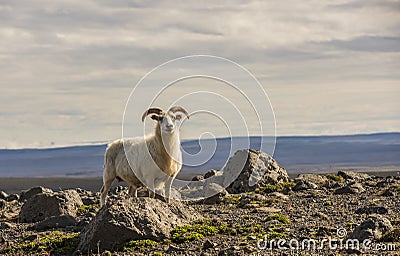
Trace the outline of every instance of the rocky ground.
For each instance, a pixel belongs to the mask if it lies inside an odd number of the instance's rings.
[[[400,255],[400,177],[379,177],[366,174],[342,171],[330,175],[303,174],[294,179],[290,179],[283,168],[264,154],[249,153],[249,157],[239,177],[226,189],[208,199],[185,202],[175,201],[168,204],[160,199],[152,199],[145,197],[129,198],[126,187],[118,187],[109,193],[108,203],[99,210],[99,194],[79,188],[55,192],[47,188],[36,187],[18,194],[0,193],[0,254],[7,255],[191,255]],[[266,168],[258,185],[248,186],[249,182],[259,168]],[[218,172],[212,170],[205,178],[218,177]],[[217,185],[207,184],[215,189]],[[356,240],[361,244],[357,249]],[[205,179],[197,176],[195,180]]]

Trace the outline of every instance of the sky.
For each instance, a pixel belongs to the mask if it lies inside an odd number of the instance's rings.
[[[319,135],[367,133],[400,131],[399,103],[400,87],[400,1],[369,0],[343,1],[139,1],[86,1],[68,0],[8,1],[0,0],[0,148],[48,147],[84,143],[110,141],[121,137],[122,119],[129,95],[137,83],[156,66],[173,59],[189,55],[214,55],[229,59],[241,65],[255,76],[267,94],[274,112],[276,135]],[[205,134],[211,122],[216,137],[227,135],[222,124],[212,123],[212,116],[197,115],[185,130],[185,138],[194,138]],[[184,89],[203,90],[214,87],[210,81],[191,80],[179,85]],[[228,99],[236,97],[229,90],[220,90],[221,94]],[[143,90],[143,96],[152,96],[153,91],[150,85]],[[217,101],[206,105],[217,108],[222,104]],[[139,112],[148,107],[138,102],[137,107]],[[254,115],[244,109],[242,116]],[[156,87],[167,81],[154,81]],[[227,113],[222,119],[233,120]],[[129,118],[139,119],[137,112]]]

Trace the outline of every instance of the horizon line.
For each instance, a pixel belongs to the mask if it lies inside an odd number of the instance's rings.
[[[400,134],[400,131],[393,131],[391,132],[377,132],[365,133],[343,134],[339,134],[317,135],[284,135],[278,136],[280,135],[274,136],[268,135],[262,136],[258,135],[248,136],[236,136],[233,138],[243,138],[250,137],[248,138],[265,137],[275,137],[275,139],[282,138],[302,138],[315,137],[313,138],[322,137],[339,137],[362,136],[367,136],[395,134]],[[62,145],[58,145],[39,147],[32,147],[10,148],[0,148],[0,151],[27,150],[44,150],[53,149],[53,150],[77,147],[92,146],[99,146],[106,145],[114,140],[109,141],[103,141],[85,142],[73,144]],[[225,139],[231,138],[229,137],[218,137],[214,138],[207,138],[201,140]],[[186,139],[180,141],[183,143],[193,141],[198,139],[193,138],[191,139]]]

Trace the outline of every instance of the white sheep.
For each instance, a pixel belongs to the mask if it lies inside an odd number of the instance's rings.
[[[165,186],[165,197],[167,202],[170,202],[170,194],[172,182],[182,167],[182,154],[180,147],[179,127],[176,122],[181,120],[182,116],[175,113],[182,112],[189,118],[189,115],[186,110],[179,106],[173,106],[166,112],[159,108],[150,108],[142,115],[142,122],[148,114],[156,122],[154,134],[144,137],[137,137],[129,139],[121,139],[113,142],[107,147],[104,159],[103,185],[101,189],[101,206],[105,204],[107,194],[114,180],[124,181],[130,185],[129,194],[137,198],[137,189],[145,184],[148,188],[150,197],[155,197],[154,188],[155,182],[161,180]]]

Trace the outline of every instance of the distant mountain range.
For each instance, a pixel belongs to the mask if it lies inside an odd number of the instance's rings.
[[[400,133],[380,133],[378,134],[327,136],[291,136],[277,137],[274,158],[291,173],[314,172],[329,172],[341,169],[384,171],[400,171]],[[0,177],[25,177],[76,176],[80,177],[97,176],[102,176],[103,162],[103,156],[106,148],[106,144],[74,146],[57,148],[37,149],[0,149]],[[211,169],[221,169],[230,155],[230,145],[233,139],[236,143],[248,138],[220,138],[216,139],[216,152],[206,163],[193,167],[184,165],[181,173],[204,173]],[[199,153],[200,149],[215,148],[213,140],[189,140],[182,142],[182,149],[191,154]],[[250,148],[259,149],[262,143],[271,143],[271,137],[250,137]]]

